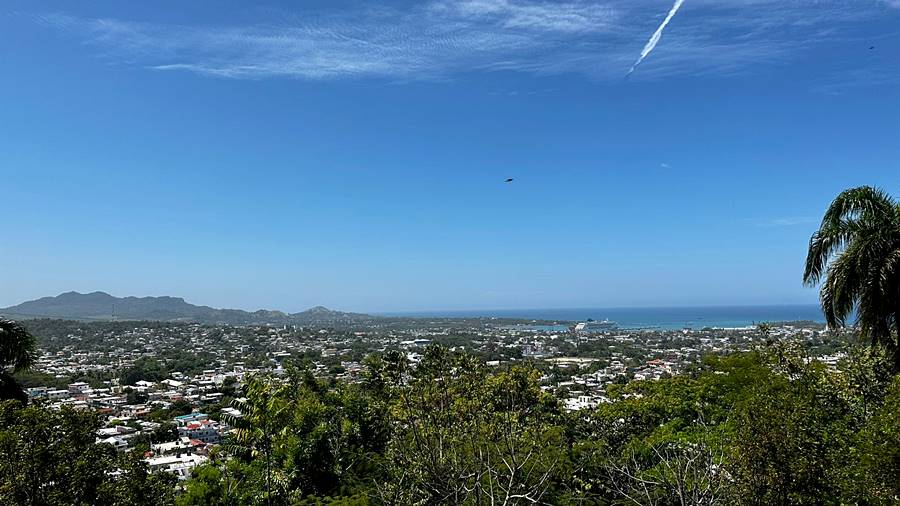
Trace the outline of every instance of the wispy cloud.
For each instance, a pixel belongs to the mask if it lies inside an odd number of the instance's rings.
[[[574,3],[560,2],[518,2],[507,0],[463,0],[451,1],[443,0],[430,5],[433,11],[453,14],[464,17],[479,17],[498,21],[504,28],[521,28],[567,32],[595,32],[607,30],[618,20],[618,12],[609,5],[583,2]]]
[[[811,224],[817,222],[816,218],[808,217],[782,217],[778,218],[755,221],[754,224],[760,227],[788,227]]]
[[[562,53],[567,39],[547,39],[548,33],[586,31],[590,20],[597,21],[591,31],[600,30],[608,15],[586,5],[583,17],[551,16],[536,4],[523,7],[505,6],[502,11],[491,12],[464,6],[450,12],[447,4],[432,4],[427,8],[411,14],[361,16],[285,26],[207,27],[147,24],[111,19],[82,19],[60,14],[42,17],[41,22],[85,39],[88,44],[100,48],[107,57],[142,61],[145,66],[158,70],[187,70],[203,74],[233,78],[293,77],[316,79],[350,76],[378,76],[407,79],[444,77],[456,72],[484,69],[521,59],[539,67]],[[568,11],[577,12],[571,5]]]
[[[599,80],[621,79],[651,31],[658,25],[659,0],[432,0],[412,9],[364,8],[283,21],[222,26],[151,23],[113,18],[87,18],[58,13],[33,17],[38,23],[83,42],[90,50],[111,61],[163,71],[186,71],[225,78],[260,79],[276,77],[319,79],[370,77],[406,80],[447,78],[466,72],[512,71],[539,74],[580,73]],[[774,63],[788,62],[825,38],[840,24],[855,22],[884,11],[887,3],[868,0],[814,3],[800,0],[692,0],[691,14],[667,29],[665,42],[633,77],[646,80],[676,75],[736,74]]]
[[[893,68],[858,68],[828,76],[811,88],[813,92],[825,95],[837,96],[855,88],[894,87],[900,86],[900,70]]]

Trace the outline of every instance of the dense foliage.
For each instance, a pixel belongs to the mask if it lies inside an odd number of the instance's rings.
[[[173,476],[150,474],[137,455],[120,454],[110,445],[96,443],[96,431],[101,425],[96,414],[65,409],[57,411],[35,406],[24,407],[16,401],[8,401],[0,404],[0,505],[146,505],[171,503],[175,493]]]
[[[95,443],[99,421],[95,414],[64,409],[59,412],[9,401],[0,407],[0,504],[177,504],[182,505],[301,504],[894,504],[900,501],[900,375],[892,374],[892,359],[882,347],[858,347],[836,370],[806,357],[800,347],[774,343],[755,352],[709,357],[689,375],[610,386],[610,402],[591,410],[569,413],[541,385],[541,373],[529,363],[491,369],[475,356],[432,345],[416,365],[396,351],[368,357],[364,382],[348,383],[318,378],[302,366],[288,367],[286,376],[252,376],[234,402],[245,416],[229,420],[237,430],[180,488],[170,476],[149,474],[137,454],[121,455],[109,446]]]
[[[398,354],[370,358],[366,382],[329,386],[298,368],[285,379],[257,377],[246,386],[246,396],[239,404],[246,414],[233,440],[214,463],[196,470],[179,500],[180,504],[664,504],[895,504],[900,498],[900,376],[891,374],[891,359],[881,348],[860,348],[837,370],[830,369],[786,345],[774,345],[760,351],[723,357],[709,357],[693,374],[657,381],[635,382],[611,388],[612,402],[592,410],[566,414],[553,397],[541,390],[538,371],[526,364],[489,370],[471,356],[433,346],[415,367]]]

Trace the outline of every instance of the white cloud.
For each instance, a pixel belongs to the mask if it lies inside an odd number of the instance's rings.
[[[467,72],[512,71],[542,74],[578,73],[600,80],[618,80],[627,71],[647,37],[660,22],[659,7],[670,3],[651,0],[435,0],[404,11],[382,8],[310,16],[301,21],[220,26],[149,23],[110,18],[82,18],[61,14],[38,17],[37,22],[85,42],[90,49],[113,61],[163,71],[184,71],[227,78],[260,79],[278,77],[317,79],[372,77],[391,79],[443,79]],[[648,80],[677,75],[725,75],[749,72],[762,66],[789,62],[826,37],[834,37],[834,27],[878,14],[875,0],[849,0],[845,2],[815,2],[796,0],[692,0],[665,38],[633,79]]]
[[[316,79],[350,76],[377,76],[409,79],[442,77],[454,72],[485,68],[504,59],[530,54],[539,62],[541,52],[552,52],[558,44],[549,44],[541,38],[543,33],[556,27],[509,29],[471,21],[465,16],[438,16],[434,9],[396,17],[392,20],[376,19],[334,20],[318,24],[300,24],[291,26],[196,27],[145,24],[111,19],[82,19],[61,15],[43,17],[45,23],[86,39],[89,44],[99,47],[108,57],[141,61],[145,66],[159,70],[187,70],[203,74],[236,78],[294,77]]]
[[[466,17],[486,18],[498,20],[505,28],[522,28],[568,32],[594,32],[609,29],[617,19],[617,11],[607,5],[585,2],[570,3],[564,2],[536,2],[501,0],[459,0],[455,1],[442,1],[432,4],[432,9],[438,11]]]

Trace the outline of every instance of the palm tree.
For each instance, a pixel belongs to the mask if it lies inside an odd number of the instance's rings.
[[[871,187],[860,187],[844,191],[835,198],[826,212],[818,231],[811,237],[803,280],[806,285],[813,286],[822,281],[820,292],[822,306],[828,325],[833,328],[844,326],[848,317],[855,312],[861,337],[876,345],[884,345],[893,355],[895,369],[900,370],[900,344],[897,339],[900,334],[900,205],[882,190]]]
[[[35,359],[35,339],[25,328],[16,322],[0,317],[0,400],[17,399],[23,402],[27,402],[27,396],[21,387],[15,380],[11,374],[31,367]]]
[[[288,399],[288,385],[274,383],[265,377],[253,376],[244,386],[244,397],[234,399],[231,405],[240,411],[240,416],[224,415],[223,417],[234,429],[229,439],[222,447],[233,455],[248,460],[263,459],[265,475],[265,504],[269,505],[280,500],[276,495],[284,491],[282,486],[289,480],[284,474],[282,469],[273,469],[273,458],[279,445],[288,435],[289,426],[285,418],[291,416],[291,405]],[[277,494],[272,491],[276,489]]]

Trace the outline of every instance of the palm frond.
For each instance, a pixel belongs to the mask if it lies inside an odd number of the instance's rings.
[[[33,365],[36,359],[36,343],[35,339],[23,326],[16,322],[5,318],[0,318],[0,368],[12,367],[14,372],[29,368]]]
[[[890,196],[882,190],[871,186],[863,186],[846,190],[837,196],[827,210],[823,218],[822,225],[839,223],[846,220],[853,220],[861,218],[870,221],[875,218],[889,221],[894,214],[896,205]]]
[[[0,372],[0,400],[17,400],[23,403],[27,403],[28,398],[26,393],[10,374]]]
[[[819,283],[831,258],[839,253],[857,237],[862,233],[862,225],[875,226],[882,230],[889,228],[889,224],[897,222],[898,211],[897,206],[886,192],[876,188],[865,186],[846,190],[837,196],[826,211],[818,231],[811,238],[803,278],[804,284],[811,286]]]
[[[865,186],[846,190],[837,196],[826,211],[819,229],[811,237],[802,281],[809,286],[821,283],[820,298],[827,323],[832,327],[842,327],[854,312],[861,336],[877,343],[889,340],[892,328],[900,329],[900,235],[900,205],[881,189]]]

